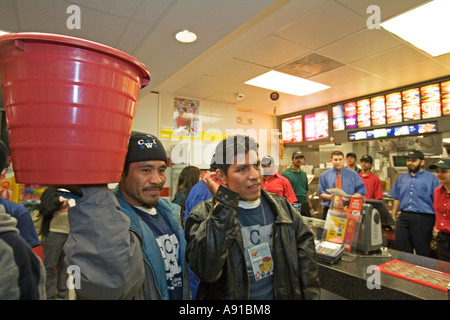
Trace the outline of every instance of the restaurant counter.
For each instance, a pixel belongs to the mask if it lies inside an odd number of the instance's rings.
[[[379,274],[380,284],[380,288],[369,289],[368,280],[372,286],[375,284],[375,273],[372,268],[386,263],[392,260],[397,260],[431,269],[450,274],[450,263],[434,259],[402,252],[391,249],[387,249],[387,253],[391,257],[370,255],[366,256],[344,254],[343,258],[331,265],[326,263],[319,262],[319,275],[322,289],[324,289],[339,297],[354,300],[398,300],[411,299],[434,300],[448,300],[448,293],[437,289],[381,272]]]

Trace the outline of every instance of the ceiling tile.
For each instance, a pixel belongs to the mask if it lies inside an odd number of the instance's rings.
[[[412,84],[418,82],[425,81],[444,76],[450,75],[450,69],[445,67],[441,64],[433,59],[429,59],[418,63],[383,73],[379,74],[384,78],[397,83],[401,86]]]
[[[434,58],[437,61],[443,64],[447,67],[450,68],[450,53],[446,53],[448,54],[441,55]]]
[[[365,20],[343,6],[333,1],[328,1],[317,7],[298,19],[294,22],[279,30],[274,34],[305,47],[315,50],[328,44],[332,43],[366,27]]]
[[[11,32],[15,32],[20,31],[20,22],[18,14],[15,3],[17,1],[11,0],[3,0],[1,4],[0,17],[1,24],[0,29]]]
[[[361,60],[356,62],[352,64],[354,66],[376,74],[399,68],[407,65],[419,62],[430,58],[423,53],[408,46],[404,45],[366,59]]]
[[[244,82],[264,73],[270,71],[270,69],[251,63],[233,58],[209,72],[208,71],[208,75],[214,76],[236,82]]]
[[[431,0],[366,0],[335,0],[338,2],[353,10],[356,13],[362,17],[369,17],[372,12],[369,15],[367,12],[368,7],[372,5],[377,5],[380,9],[382,21],[386,20],[394,16],[414,8],[420,5],[430,1]]]
[[[281,72],[302,78],[308,79],[313,76],[330,71],[339,67],[343,64],[315,53],[313,53],[278,68],[277,71]]]
[[[371,76],[371,74],[350,66],[344,66],[334,70],[312,77],[309,79],[332,87],[333,87],[364,78]]]
[[[351,93],[354,98],[361,96],[373,94],[382,91],[397,87],[398,84],[389,80],[376,76],[372,76],[355,81],[350,82],[343,85],[337,86],[336,89],[344,90]]]
[[[399,46],[403,44],[400,39],[399,39],[382,29],[366,29],[318,50],[318,52],[325,55],[333,58],[341,62],[350,63],[376,55]]]
[[[296,44],[274,36],[273,35],[266,38],[247,49],[246,49],[235,56],[235,58],[270,68],[274,68],[276,67],[308,53],[310,50]]]
[[[66,4],[66,8],[70,4],[80,5],[81,6],[97,10],[98,11],[107,13],[127,18],[131,18],[134,13],[137,9],[142,1],[140,0],[125,0],[127,1],[119,0],[94,0],[96,1],[88,0],[68,0],[69,4]],[[145,1],[150,3],[154,6],[159,1],[153,0],[151,1]],[[83,14],[83,7],[81,10]]]
[[[81,28],[72,30],[67,28],[67,20],[70,15],[66,13],[67,7],[70,5],[66,2],[57,0],[35,1],[18,0],[18,6],[21,17],[21,21],[23,28],[19,31],[38,32],[44,32],[55,33],[77,37],[97,42],[114,47],[127,24],[128,19],[86,7],[81,8],[80,18],[81,22]],[[48,17],[52,19],[35,19],[35,16]]]

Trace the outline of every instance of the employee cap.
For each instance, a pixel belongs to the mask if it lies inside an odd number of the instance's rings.
[[[410,158],[424,160],[424,155],[421,151],[414,149],[410,149],[412,150],[409,150],[406,156],[408,158]]]
[[[441,159],[440,161],[435,164],[429,166],[429,169],[432,170],[436,169],[437,168],[446,169],[450,169],[450,159]]]
[[[363,161],[368,162],[372,164],[373,162],[373,158],[369,155],[363,155],[360,160],[361,161]]]
[[[356,159],[357,159],[357,157],[355,153],[351,152],[349,153],[348,154],[347,152],[346,157],[352,157]]]
[[[304,156],[301,151],[295,151],[292,156],[292,159],[299,157],[304,157]]]

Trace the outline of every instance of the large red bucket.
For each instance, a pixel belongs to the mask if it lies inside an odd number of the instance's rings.
[[[124,164],[132,122],[140,89],[149,83],[151,77],[146,67],[133,57],[116,49],[93,42],[66,36],[37,33],[18,33],[0,36],[0,67],[7,125],[9,134],[9,142],[16,181],[20,183],[61,184],[93,184],[119,182]]]

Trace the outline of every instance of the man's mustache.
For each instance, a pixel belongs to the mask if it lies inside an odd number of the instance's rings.
[[[148,187],[141,189],[144,191],[162,191],[163,189],[163,185],[157,185]]]

